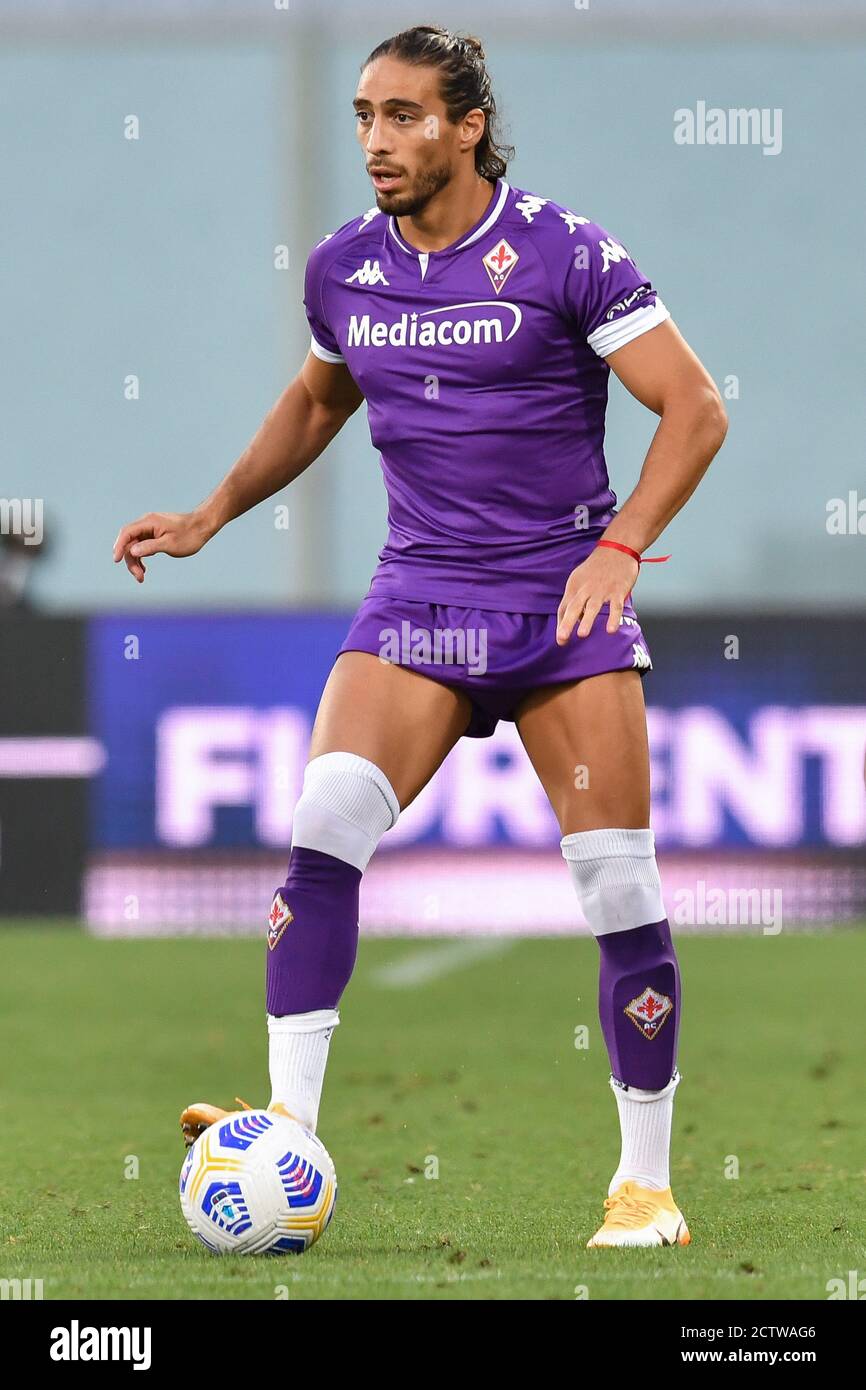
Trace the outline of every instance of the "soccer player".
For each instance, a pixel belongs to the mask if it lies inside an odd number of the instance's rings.
[[[227,523],[288,484],[315,460],[364,400],[389,497],[389,540],[324,689],[294,820],[287,879],[274,896],[267,924],[267,1005],[271,1106],[315,1130],[329,1045],[356,956],[360,880],[378,844],[462,736],[489,737],[499,719],[513,721],[560,823],[562,853],[600,952],[599,1010],[621,1129],[621,1154],[591,1246],[686,1244],[690,1234],[670,1190],[669,1155],[681,998],[679,970],[662,899],[649,812],[649,761],[642,679],[652,663],[631,599],[642,556],[693,493],[726,434],[726,417],[717,389],[622,243],[587,217],[506,182],[508,150],[497,143],[496,108],[480,42],[423,25],[388,38],[364,62],[354,102],[358,140],[375,193],[375,206],[321,240],[308,258],[304,301],[313,339],[308,357],[238,461],[209,498],[188,514],[151,513],[120,530],[114,554],[141,583],[149,555],[192,556]],[[602,446],[609,371],[660,419],[636,488],[618,511]],[[187,1143],[226,1111],[201,1103],[181,1115]],[[407,658],[385,650],[390,633],[420,634]]]

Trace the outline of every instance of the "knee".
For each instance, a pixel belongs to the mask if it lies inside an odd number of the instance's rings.
[[[364,871],[383,834],[395,825],[400,813],[399,802],[387,777],[374,763],[357,755],[344,752],[331,752],[312,759],[305,770],[302,794],[296,805],[293,819],[292,846],[314,850],[329,855]]]
[[[580,904],[592,932],[599,939],[649,924],[663,922],[666,916],[655,852],[654,835],[652,829],[598,829],[573,834],[562,838],[561,848],[568,865]]]

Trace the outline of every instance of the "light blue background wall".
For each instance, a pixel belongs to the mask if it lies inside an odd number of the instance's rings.
[[[41,601],[55,608],[323,603],[350,606],[363,594],[385,533],[385,498],[362,412],[291,495],[291,530],[276,531],[268,504],[240,520],[192,561],[154,560],[142,591],[110,563],[109,550],[120,523],[147,509],[187,509],[209,490],[231,463],[303,356],[308,338],[300,302],[303,259],[318,237],[373,202],[354,140],[350,105],[359,59],[392,25],[357,25],[340,39],[301,28],[282,40],[159,36],[66,46],[30,38],[0,60],[0,158],[4,171],[0,335],[3,359],[0,496],[43,496],[53,545],[37,579]],[[866,290],[862,141],[863,40],[724,42],[717,34],[655,44],[608,35],[585,44],[576,30],[538,38],[486,23],[478,7],[463,23],[484,33],[501,106],[517,150],[511,181],[598,219],[629,247],[716,380],[739,377],[728,442],[696,496],[655,549],[673,552],[671,564],[644,573],[639,596],[643,609],[724,605],[850,606],[866,603],[866,537],[828,537],[826,501],[856,487],[866,496],[863,313]],[[754,147],[679,147],[673,141],[673,111],[702,99],[709,105],[782,107],[784,145],[775,158]],[[655,420],[613,384],[608,437],[608,466],[621,499],[635,481]],[[141,400],[125,401],[122,382],[130,371],[141,377]],[[123,139],[123,119],[132,112],[142,120],[140,141]],[[273,247],[284,242],[290,249],[290,270],[274,270]]]

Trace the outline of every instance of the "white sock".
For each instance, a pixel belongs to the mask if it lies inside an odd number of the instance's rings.
[[[326,1009],[301,1014],[267,1017],[269,1038],[269,1069],[271,1085],[271,1105],[279,1103],[305,1127],[315,1133],[331,1036],[340,1019],[336,1010]]]
[[[642,924],[659,922],[666,917],[655,850],[654,832],[650,829],[607,828],[573,833],[561,839],[561,851],[566,861],[580,905],[592,932],[597,938],[607,934],[631,929]]]
[[[675,1071],[673,1078],[662,1091],[648,1091],[624,1086],[611,1081],[618,1108],[622,1138],[621,1154],[618,1167],[609,1187],[609,1196],[624,1182],[630,1180],[653,1190],[666,1190],[670,1185],[669,1161],[674,1093],[680,1079],[679,1071]]]

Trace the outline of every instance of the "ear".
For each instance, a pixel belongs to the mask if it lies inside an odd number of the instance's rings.
[[[484,111],[480,108],[473,108],[465,115],[460,123],[461,152],[468,151],[474,148],[482,138],[486,127],[486,117]]]

